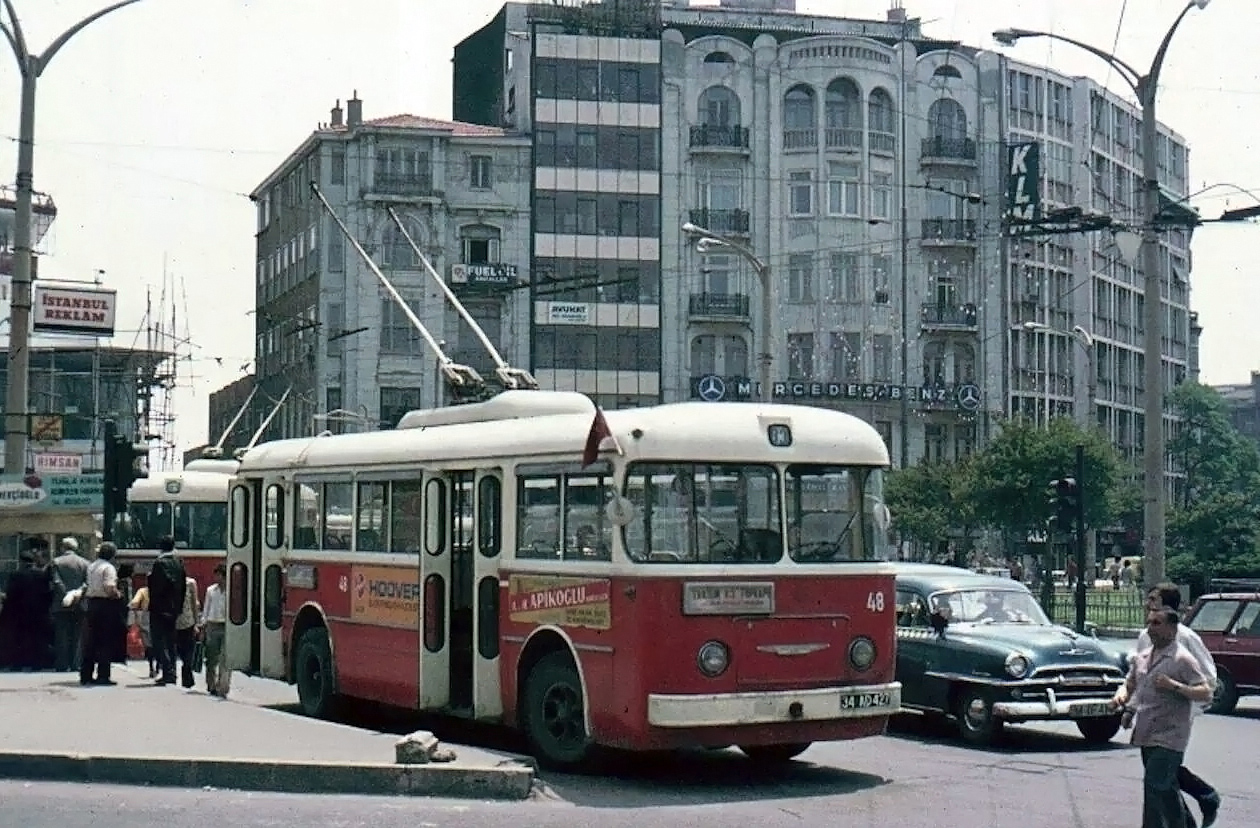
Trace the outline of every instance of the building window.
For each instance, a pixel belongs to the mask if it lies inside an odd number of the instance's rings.
[[[789,333],[788,338],[788,372],[790,379],[811,380],[814,376],[814,333]]]
[[[927,423],[925,427],[925,442],[924,461],[930,463],[939,463],[947,461],[947,426],[940,424]]]
[[[345,264],[344,247],[344,240],[340,230],[338,229],[328,235],[328,268],[330,272],[340,272],[344,271]]]
[[[723,86],[714,86],[705,90],[700,97],[698,119],[705,126],[722,128],[735,126],[739,126],[741,122],[741,108],[739,96],[730,88]]]
[[[326,320],[324,331],[326,339],[326,353],[331,356],[341,353],[343,340],[340,336],[344,331],[345,325],[344,305],[340,303],[330,303],[327,307]]]
[[[344,148],[340,147],[333,147],[330,151],[330,182],[334,185],[343,185],[345,182],[346,164],[346,156]]]
[[[891,421],[882,420],[878,420],[873,424],[882,439],[888,451],[891,452],[893,447],[892,443],[893,425]]]
[[[718,168],[699,171],[697,183],[698,207],[711,211],[732,211],[742,209],[742,192],[743,176],[742,171],[736,168]],[[709,227],[710,229],[722,232],[729,231],[728,228]]]
[[[817,143],[817,115],[814,90],[809,86],[802,84],[793,87],[785,94],[783,112],[784,134],[784,148],[788,150],[815,147]]]
[[[419,388],[395,388],[381,387],[380,392],[380,406],[379,425],[381,429],[393,429],[405,413],[421,408],[421,396]]]
[[[380,350],[382,354],[417,356],[425,353],[423,341],[406,315],[391,297],[384,297],[382,301],[381,314],[381,339]],[[421,299],[407,299],[407,306],[419,317],[421,310]]]
[[[955,424],[955,458],[960,459],[969,456],[975,452],[976,444],[976,427],[971,424],[960,424]]]
[[[869,94],[867,110],[871,149],[877,151],[891,152],[895,151],[895,141],[894,110],[893,102],[888,92],[881,88],[877,88]]]
[[[814,298],[813,277],[813,254],[791,254],[789,258],[788,279],[788,301],[797,303],[812,302]]]
[[[720,337],[709,335],[702,335],[692,340],[690,369],[692,376],[700,376],[710,374],[718,374],[730,377],[746,377],[747,367],[747,345],[743,337],[733,336]]]
[[[837,78],[829,84],[826,91],[825,107],[826,147],[834,148],[860,149],[862,145],[862,123],[861,98],[856,84],[848,78]]]
[[[892,336],[887,334],[877,334],[872,337],[872,382],[891,382],[893,373],[892,366]]]
[[[416,269],[419,265],[419,258],[412,246],[412,241],[419,247],[424,242],[419,222],[413,217],[401,215],[399,217],[411,240],[410,242],[397,225],[391,219],[382,232],[382,254],[379,262],[384,268],[401,269]]]
[[[924,347],[923,358],[924,386],[943,386],[945,382],[945,346],[939,342],[931,342]]]
[[[378,191],[404,194],[427,193],[431,188],[431,172],[428,153],[414,148],[377,147],[374,172],[374,182]]]
[[[871,175],[871,202],[870,206],[871,218],[878,219],[890,219],[892,214],[892,196],[893,178],[891,174],[874,172]]]
[[[889,283],[891,268],[891,257],[887,254],[872,254],[871,261],[873,288],[873,300],[875,304],[888,304],[890,300],[890,292]]]
[[[461,253],[460,260],[462,264],[477,264],[496,263],[500,261],[500,231],[491,225],[465,225],[460,230]]]
[[[691,372],[693,376],[699,376],[718,373],[717,364],[717,337],[712,335],[696,336],[692,341],[690,351],[690,360]]]
[[[930,106],[928,116],[929,124],[933,137],[939,140],[954,141],[960,141],[967,138],[967,115],[961,104],[951,98],[940,98]]]
[[[332,414],[341,410],[343,404],[342,391],[341,387],[328,387],[326,391],[325,417],[322,426],[317,428],[317,432],[328,431],[334,434],[340,434],[344,430],[341,416]]]
[[[857,332],[833,332],[830,337],[831,355],[831,371],[833,380],[844,383],[861,382],[861,334]]]
[[[861,292],[860,288],[859,259],[857,254],[844,252],[835,252],[830,254],[830,279],[827,298],[832,302],[855,303],[860,302]]]
[[[734,256],[722,254],[708,254],[703,257],[701,268],[703,291],[710,294],[727,295],[739,292],[735,289],[735,280],[737,263]]]
[[[469,157],[470,171],[470,184],[473,189],[487,190],[492,188],[492,171],[493,161],[490,156],[478,155],[473,155]]]
[[[828,214],[833,215],[856,216],[860,214],[859,192],[861,172],[859,164],[833,162],[828,163]]]
[[[789,214],[795,216],[806,216],[813,214],[813,172],[801,170],[789,172]]]

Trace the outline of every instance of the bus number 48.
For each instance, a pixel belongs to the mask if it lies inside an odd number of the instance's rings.
[[[885,607],[885,600],[883,591],[877,591],[869,593],[866,605],[868,610],[872,612],[883,612]]]

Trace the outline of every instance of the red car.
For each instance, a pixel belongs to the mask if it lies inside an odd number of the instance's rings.
[[[1228,714],[1234,710],[1241,695],[1260,695],[1260,584],[1247,583],[1245,587],[1253,591],[1238,591],[1244,584],[1222,586],[1226,591],[1201,596],[1191,609],[1184,622],[1200,635],[1214,659],[1218,673],[1217,689],[1209,713]]]

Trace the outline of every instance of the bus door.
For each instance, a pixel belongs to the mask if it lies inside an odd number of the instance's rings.
[[[475,583],[472,592],[474,629],[472,659],[473,709],[476,718],[497,718],[503,711],[499,671],[499,616],[500,594],[499,559],[503,542],[503,475],[499,469],[477,470],[474,519],[475,550],[471,567]]]
[[[423,477],[423,534],[418,566],[421,595],[419,702],[421,709],[436,710],[448,708],[450,700],[450,682],[451,652],[448,642],[449,619],[448,598],[451,578],[450,483],[445,473],[426,473]]]
[[[451,565],[449,597],[450,617],[449,645],[450,649],[449,711],[458,715],[474,715],[475,588],[477,553],[475,541],[475,473],[471,471],[450,471],[446,473],[449,491],[447,524],[450,541]]]
[[[228,668],[254,674],[259,671],[261,622],[258,578],[262,560],[261,540],[258,522],[259,510],[256,504],[261,500],[262,480],[236,477],[230,486],[227,549],[228,585],[228,622],[225,635],[225,660]]]
[[[283,567],[292,524],[289,496],[294,487],[281,478],[267,477],[261,481],[261,498],[256,499],[261,511],[258,521],[261,530],[259,534],[256,591],[254,598],[257,607],[259,672],[264,677],[285,680],[288,676],[283,627],[284,609]]]

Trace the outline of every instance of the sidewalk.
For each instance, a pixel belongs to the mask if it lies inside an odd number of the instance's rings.
[[[395,794],[521,800],[531,792],[533,767],[522,757],[454,744],[455,762],[411,765],[393,765],[395,736],[307,718],[268,707],[296,703],[296,690],[281,683],[235,675],[229,699],[212,698],[202,690],[154,686],[142,664],[114,667],[115,687],[82,687],[72,673],[0,673],[0,778],[11,778],[315,793]]]

